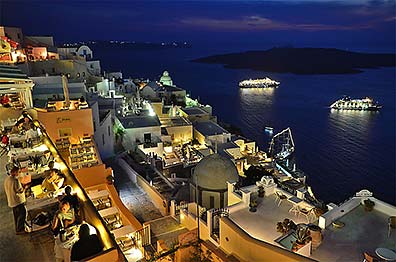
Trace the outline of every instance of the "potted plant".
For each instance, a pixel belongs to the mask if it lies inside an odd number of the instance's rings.
[[[112,185],[114,182],[114,177],[111,175],[110,175],[106,177],[107,184]]]
[[[374,207],[375,203],[371,200],[369,199],[367,199],[363,201],[364,203],[365,211],[372,211]]]
[[[296,239],[293,243],[292,247],[292,251],[297,251],[305,245],[310,242],[312,238],[311,238],[309,229],[305,224],[304,226],[300,225],[298,225],[296,231],[295,230]]]
[[[256,212],[257,210],[257,201],[254,199],[253,201],[252,199],[249,205],[249,211],[252,212]]]
[[[261,184],[258,188],[258,196],[261,198],[263,198],[265,194],[264,188]]]
[[[292,220],[286,218],[283,222],[278,222],[277,225],[277,232],[279,232],[283,235],[287,234],[290,230],[295,230],[297,226],[296,225]]]

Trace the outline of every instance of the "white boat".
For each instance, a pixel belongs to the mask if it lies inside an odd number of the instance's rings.
[[[382,108],[382,106],[377,103],[373,101],[373,99],[367,97],[363,99],[352,99],[349,97],[345,97],[343,98],[338,100],[332,104],[331,103],[330,108],[338,110],[351,110],[372,111],[376,111]]]
[[[239,87],[242,88],[275,88],[279,86],[280,84],[280,82],[278,82],[267,77],[266,78],[260,79],[250,79],[239,82]]]

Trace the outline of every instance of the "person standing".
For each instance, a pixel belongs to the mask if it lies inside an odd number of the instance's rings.
[[[25,225],[27,225],[26,219],[27,215],[25,203],[26,203],[25,192],[24,188],[18,179],[19,171],[19,167],[13,167],[10,173],[10,175],[5,178],[4,182],[4,186],[8,204],[13,210],[14,222],[17,235],[25,233],[29,231],[25,229]]]

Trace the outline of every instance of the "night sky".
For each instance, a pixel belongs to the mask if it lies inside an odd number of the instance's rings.
[[[279,1],[164,1],[90,0],[83,1],[69,0],[60,1],[54,0],[0,0],[0,23],[4,25],[22,27],[25,34],[32,35],[53,35],[56,41],[103,40],[164,41],[190,41],[194,44],[199,43],[215,43],[224,44],[258,42],[269,44],[286,44],[326,46],[334,45],[355,46],[374,46],[391,48],[395,46],[395,1],[365,1],[361,0],[337,1]]]

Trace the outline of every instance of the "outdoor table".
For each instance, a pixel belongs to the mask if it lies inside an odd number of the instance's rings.
[[[15,119],[5,119],[7,120],[2,120],[1,123],[2,129],[5,129],[9,127],[13,127],[15,124],[17,120]]]
[[[375,251],[376,254],[381,258],[387,261],[395,261],[396,259],[396,253],[393,251],[387,248],[377,248]]]
[[[88,194],[89,197],[92,201],[95,200],[102,198],[107,198],[109,195],[109,191],[105,190],[100,190],[100,191],[89,193]]]
[[[25,185],[31,183],[32,175],[28,172],[20,172],[19,177],[18,175],[18,180],[20,181],[22,185]]]
[[[296,215],[298,212],[298,207],[299,203],[303,201],[303,200],[295,196],[292,197],[287,199],[287,201],[291,202],[293,206],[294,207],[290,208],[289,212],[294,212]]]
[[[119,238],[124,237],[128,235],[133,233],[134,231],[133,227],[131,225],[127,225],[117,229],[111,231],[111,232],[116,240]]]
[[[102,218],[104,218],[115,215],[119,214],[119,211],[117,207],[111,207],[106,209],[100,210],[98,211]]]
[[[26,206],[27,212],[35,210],[42,209],[56,205],[58,203],[58,199],[54,197],[46,197],[40,198],[28,197],[26,200]]]

